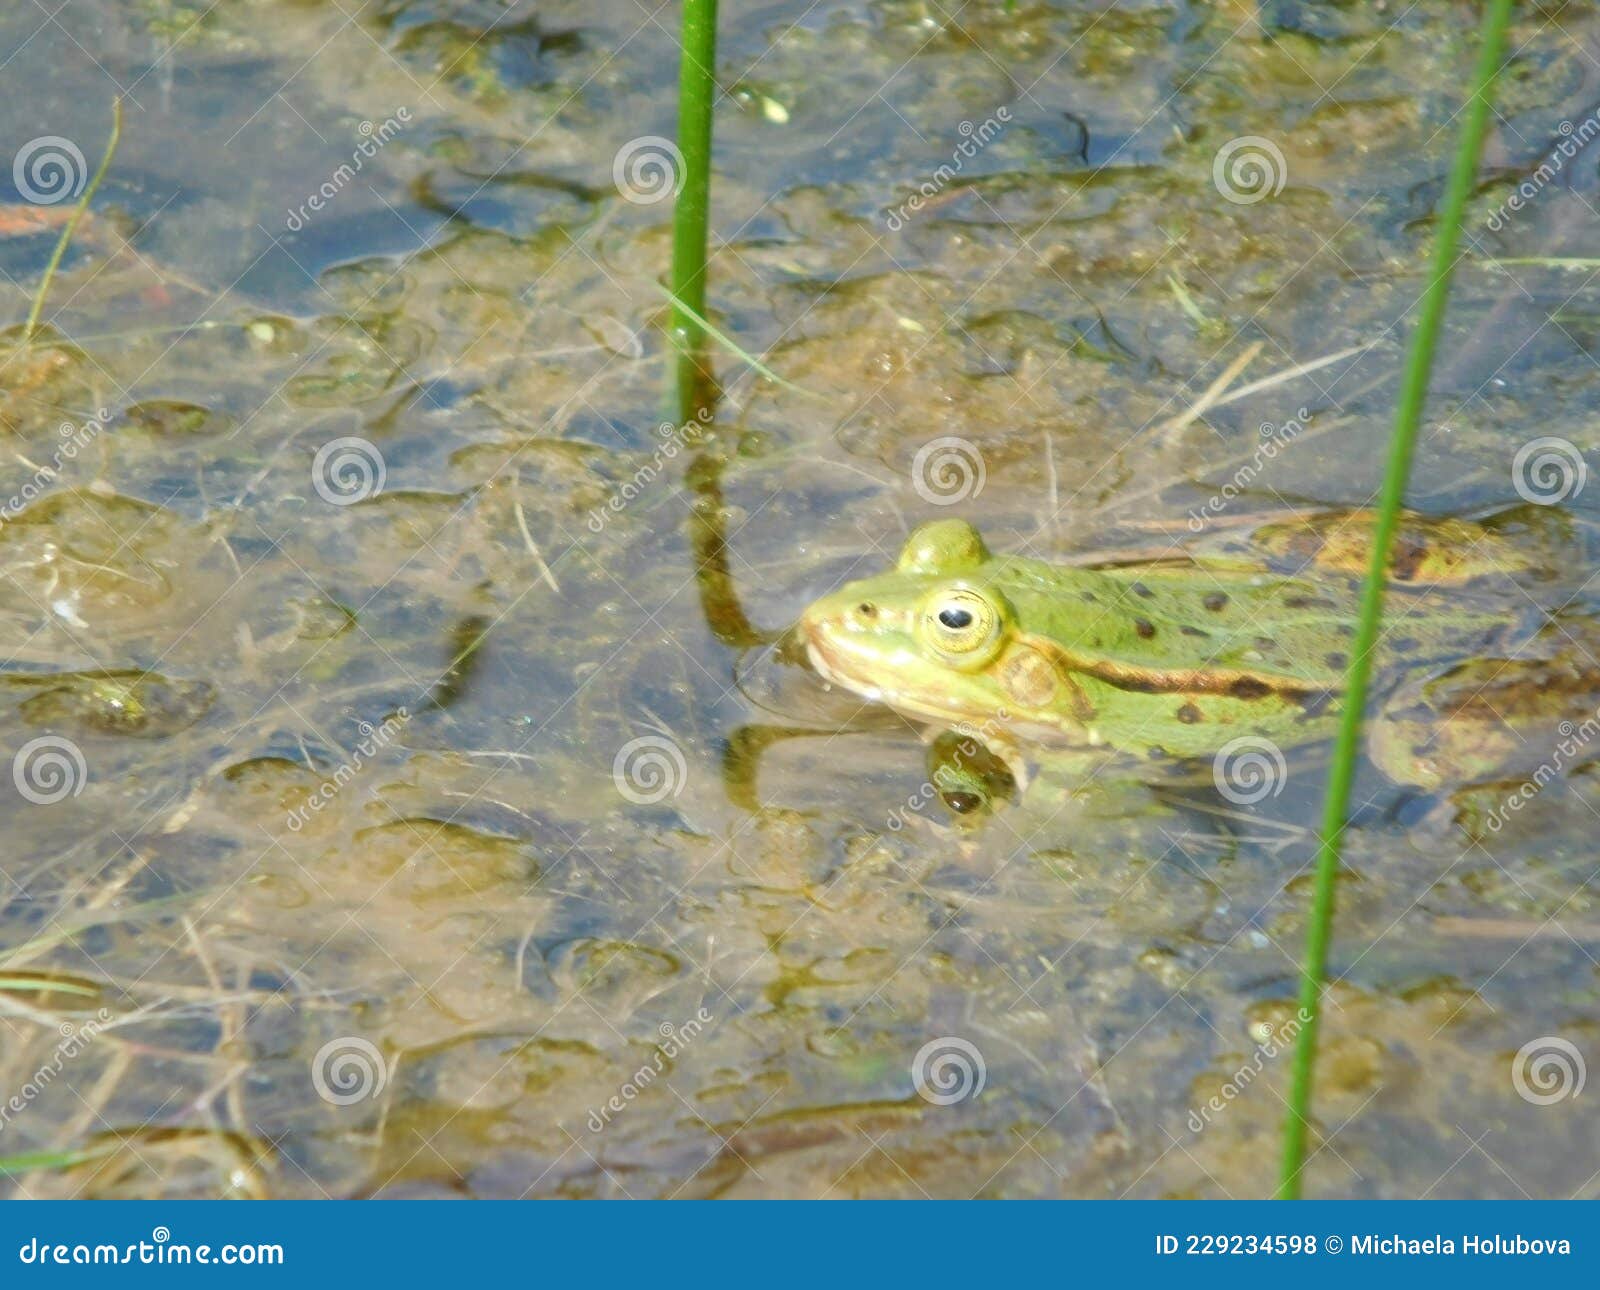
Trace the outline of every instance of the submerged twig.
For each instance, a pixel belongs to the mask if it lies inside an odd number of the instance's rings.
[[[1259,354],[1265,345],[1258,341],[1253,343],[1225,368],[1222,372],[1187,410],[1172,418],[1158,429],[1155,436],[1163,446],[1170,446],[1184,429],[1217,403],[1221,396]]]

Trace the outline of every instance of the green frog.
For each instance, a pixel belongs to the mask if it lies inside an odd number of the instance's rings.
[[[953,519],[926,524],[909,536],[893,571],[847,584],[806,608],[797,627],[812,666],[826,680],[936,729],[975,735],[1025,783],[1028,765],[1054,749],[1111,752],[1176,771],[1195,770],[1245,738],[1277,753],[1327,740],[1336,727],[1375,515],[1344,512],[1262,525],[1232,546],[1198,555],[1071,567],[992,553],[972,525]],[[1405,516],[1397,533],[1373,690],[1383,703],[1369,724],[1368,755],[1392,780],[1426,788],[1492,773],[1505,764],[1513,738],[1504,707],[1481,699],[1487,680],[1522,699],[1510,721],[1553,728],[1564,716],[1594,715],[1600,669],[1584,663],[1494,657],[1496,647],[1536,633],[1541,614],[1509,582],[1534,570],[1534,562],[1492,531],[1465,520]]]

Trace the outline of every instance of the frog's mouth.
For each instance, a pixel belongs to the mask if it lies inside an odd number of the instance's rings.
[[[883,685],[882,677],[896,674],[897,669],[915,665],[915,659],[899,659],[875,649],[869,652],[854,650],[823,622],[801,622],[808,663],[824,681],[841,687],[867,700],[883,704],[903,714],[930,721],[962,721],[974,716],[973,712],[952,700],[955,696],[941,696],[924,692],[912,693]]]

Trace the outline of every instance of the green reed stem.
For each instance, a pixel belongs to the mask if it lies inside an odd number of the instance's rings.
[[[1277,1196],[1282,1199],[1300,1198],[1317,1039],[1341,848],[1373,656],[1379,632],[1385,580],[1393,534],[1409,477],[1416,435],[1426,398],[1431,367],[1457,253],[1460,229],[1475,180],[1476,168],[1500,66],[1513,0],[1489,0],[1482,24],[1474,92],[1464,108],[1457,149],[1441,213],[1430,278],[1422,298],[1398,400],[1370,558],[1360,604],[1357,631],[1347,676],[1345,701],[1326,793],[1300,991],[1300,1015],[1307,1018],[1297,1037]]]
[[[678,143],[685,171],[674,209],[671,291],[674,298],[671,329],[678,356],[678,384],[681,420],[688,421],[705,401],[699,396],[710,384],[704,353],[704,326],[709,214],[712,119],[717,87],[715,79],[717,0],[683,0],[678,127]]]
[[[90,203],[108,170],[119,143],[122,123],[122,107],[120,95],[112,99],[112,129],[101,161],[59,237],[44,271],[40,284],[33,298],[23,331],[23,345],[31,344],[44,304],[55,274],[70,242]]]

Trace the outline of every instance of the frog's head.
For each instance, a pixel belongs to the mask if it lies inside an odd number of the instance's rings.
[[[909,537],[892,572],[850,583],[813,603],[802,615],[798,626],[812,664],[825,679],[914,716],[950,721],[990,718],[1003,710],[1007,701],[993,671],[1015,627],[1015,615],[1007,599],[984,576],[991,557],[976,529],[961,521],[940,521],[921,526]]]

